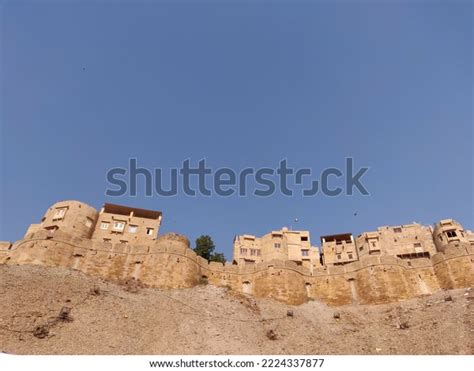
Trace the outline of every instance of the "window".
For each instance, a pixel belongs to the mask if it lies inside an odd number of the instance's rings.
[[[372,247],[376,247],[376,242],[371,242],[372,246]]]
[[[128,241],[126,240],[120,240],[120,243],[123,245],[127,245],[128,243]]]
[[[274,246],[276,248],[280,248],[281,247],[281,243],[275,243]]]
[[[349,253],[348,256],[349,259],[353,259],[353,254]]]
[[[107,230],[109,228],[109,224],[111,223],[106,222],[102,222],[100,228],[100,229],[105,230]]]
[[[309,256],[309,250],[301,250],[302,256]]]
[[[414,247],[421,247],[422,246],[421,243],[414,243]]]
[[[261,251],[260,250],[256,250],[257,254],[257,256],[260,256],[261,255]]]
[[[87,228],[90,228],[91,227],[93,223],[92,219],[88,218],[87,217],[85,224]]]
[[[134,225],[130,225],[128,229],[128,232],[131,233],[136,233],[137,231],[137,229],[138,227]]]
[[[402,228],[393,228],[393,231],[396,233],[402,233]]]
[[[341,255],[339,254],[337,254],[337,259],[341,259]]]
[[[301,236],[301,241],[308,241],[308,237],[306,236]]]
[[[54,233],[58,228],[57,226],[53,226],[51,227],[47,227],[46,230],[48,231],[49,235],[53,235]]]
[[[154,228],[148,227],[146,229],[146,234],[150,236],[152,236],[154,232]]]
[[[450,230],[446,231],[446,233],[448,237],[448,238],[452,238],[457,237],[457,235],[455,231],[456,230]]]
[[[240,251],[241,256],[242,255],[246,255],[247,253],[247,249],[245,248],[241,248]]]
[[[104,243],[109,244],[113,243],[112,242],[111,239],[105,238],[103,239]]]
[[[363,246],[360,246],[359,249],[359,251],[362,251],[363,250]]]
[[[125,227],[125,223],[123,222],[114,222],[114,230],[123,231],[124,227]]]
[[[257,255],[257,251],[259,250],[254,249],[250,249],[250,254],[253,256]]]
[[[63,219],[67,210],[68,209],[64,207],[62,208],[57,208],[56,211],[55,216],[54,214],[53,220],[59,220]]]

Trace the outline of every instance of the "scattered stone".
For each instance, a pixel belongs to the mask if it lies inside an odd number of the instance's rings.
[[[293,310],[287,310],[287,316],[290,317],[294,317],[294,313]]]
[[[453,301],[453,299],[451,295],[445,295],[444,297],[444,301],[446,302],[451,301]]]
[[[94,296],[99,296],[101,294],[100,289],[99,287],[93,287],[92,289],[91,287],[90,294]]]
[[[141,289],[145,287],[141,281],[137,279],[132,278],[119,281],[120,284],[124,286],[125,291],[132,293],[136,293],[140,292]]]
[[[36,337],[40,339],[46,338],[49,334],[49,330],[48,326],[44,325],[39,325],[41,326],[38,326],[34,329],[33,334]]]
[[[405,329],[409,328],[408,322],[406,321],[399,321],[397,324],[397,329]]]
[[[59,314],[58,318],[62,321],[67,322],[72,322],[73,319],[72,318],[70,315],[71,309],[70,307],[62,307]]]
[[[275,340],[277,339],[277,335],[274,330],[271,329],[266,332],[266,334],[267,338],[271,340]]]

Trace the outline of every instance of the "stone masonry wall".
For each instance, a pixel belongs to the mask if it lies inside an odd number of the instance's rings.
[[[52,236],[45,231],[33,232],[28,238],[14,243],[0,243],[0,264],[19,265],[29,264],[50,267],[63,267],[79,270],[87,274],[116,281],[127,279],[138,279],[147,286],[161,288],[181,288],[192,287],[207,280],[211,284],[260,297],[269,297],[294,305],[298,305],[310,299],[317,299],[332,305],[342,305],[351,303],[374,304],[396,301],[430,293],[443,289],[473,286],[474,280],[473,265],[474,249],[468,245],[450,249],[435,255],[430,259],[415,259],[410,262],[389,256],[367,256],[356,262],[342,266],[319,267],[312,272],[293,262],[276,260],[249,266],[240,266],[210,262],[196,255],[189,247],[189,242],[185,237],[174,234],[162,235],[146,246],[111,244],[71,236],[59,230]]]

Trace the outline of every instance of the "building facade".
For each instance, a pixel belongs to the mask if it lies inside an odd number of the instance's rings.
[[[438,251],[443,252],[450,246],[457,247],[462,243],[467,243],[474,247],[474,233],[469,230],[464,230],[461,224],[456,221],[452,219],[445,219],[435,224],[433,235],[434,242]]]
[[[321,300],[332,305],[345,305],[350,303],[377,304],[406,299],[435,292],[441,289],[472,287],[474,280],[474,235],[453,219],[442,220],[432,228],[414,224],[379,228],[373,232],[365,232],[355,238],[349,233],[321,236],[321,257],[318,247],[312,246],[309,231],[276,230],[261,237],[246,235],[235,236],[234,245],[234,260],[226,263],[209,262],[191,250],[187,237],[171,233],[156,237],[161,223],[161,212],[108,204],[98,211],[84,203],[73,201],[63,201],[55,204],[48,209],[39,223],[31,225],[23,239],[15,242],[0,241],[0,264],[13,265],[38,265],[48,267],[61,267],[77,270],[93,276],[120,282],[131,279],[138,280],[148,287],[171,288],[195,287],[205,279],[208,283],[258,297],[272,298],[293,305],[301,304],[310,299]]]
[[[351,233],[332,234],[320,237],[321,247],[311,246],[309,231],[292,231],[285,228],[281,230],[272,232],[262,237],[258,238],[252,235],[239,235],[234,238],[234,264],[249,265],[261,262],[267,262],[274,259],[294,261],[298,264],[312,269],[324,266],[336,266],[349,264],[358,261],[366,256],[390,256],[408,260],[423,258],[430,258],[438,252],[444,252],[448,246],[458,247],[462,243],[474,246],[474,233],[463,228],[461,224],[452,219],[447,219],[441,221],[433,226],[424,226],[416,223],[394,226],[383,226],[374,231],[361,233],[355,239]]]
[[[106,203],[99,212],[94,208],[84,203],[76,201],[62,201],[51,206],[44,215],[39,224],[31,224],[26,233],[25,238],[41,230],[47,230],[51,237],[59,230],[67,234],[82,238],[101,241],[112,244],[144,244],[156,238],[161,224],[162,216],[162,212]]]
[[[437,252],[433,239],[433,228],[430,226],[423,226],[417,223],[395,226],[387,226],[379,227],[376,231],[363,233],[357,237],[356,241],[357,249],[359,257],[366,255],[385,255],[396,256],[403,259],[411,259],[419,257],[429,257],[433,255]]]
[[[353,262],[358,260],[357,251],[355,244],[354,239],[351,233],[345,233],[334,235],[322,236],[321,239],[322,258],[324,265],[342,265]]]
[[[234,239],[233,251],[234,255],[233,260],[234,264],[247,265],[274,260],[289,260],[310,269],[321,266],[319,251],[317,247],[311,246],[310,235],[308,231],[294,231],[285,227],[280,230],[276,230],[261,237],[257,237],[253,235],[237,235]]]
[[[106,203],[99,213],[95,229],[91,239],[97,239],[106,242],[127,244],[131,243],[136,244],[144,244],[148,241],[156,239],[159,229],[161,225],[162,215],[161,211],[156,211],[136,208]]]

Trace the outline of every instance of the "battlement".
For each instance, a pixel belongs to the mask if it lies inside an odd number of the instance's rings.
[[[106,204],[100,213],[86,204],[75,201],[64,201],[50,207],[40,223],[30,226],[24,239],[13,243],[0,241],[0,264],[27,264],[76,269],[95,276],[111,280],[136,279],[151,287],[170,288],[194,287],[204,279],[211,284],[260,297],[270,297],[292,304],[299,304],[311,298],[321,300],[333,305],[356,303],[381,303],[399,300],[434,292],[440,289],[472,286],[474,281],[474,244],[469,231],[465,231],[459,223],[451,220],[440,221],[434,229],[416,224],[393,227],[382,227],[374,232],[365,232],[354,239],[350,233],[322,237],[323,250],[334,252],[335,259],[331,262],[325,257],[320,263],[319,248],[311,246],[309,232],[284,229],[272,232],[260,238],[249,235],[238,236],[234,241],[242,246],[249,243],[256,248],[278,250],[276,254],[267,251],[251,264],[239,264],[235,261],[225,263],[209,262],[195,253],[186,237],[175,233],[153,236],[147,235],[145,226],[158,229],[162,215],[158,212]],[[109,231],[119,238],[103,238],[104,228],[98,237],[94,237],[101,223],[117,215],[126,223],[138,223],[136,218],[144,219],[142,235],[124,242],[123,237],[126,233],[135,234],[138,230],[121,234]],[[344,259],[344,264],[337,264],[337,254],[342,252],[358,254],[356,259]],[[300,251],[318,249],[317,262],[310,255],[307,264]],[[429,243],[429,237],[441,235],[446,240],[440,246]],[[422,241],[422,252],[410,251],[413,241]],[[390,244],[391,239],[401,243]],[[455,230],[456,235],[447,232]],[[291,248],[299,254],[291,253]]]

